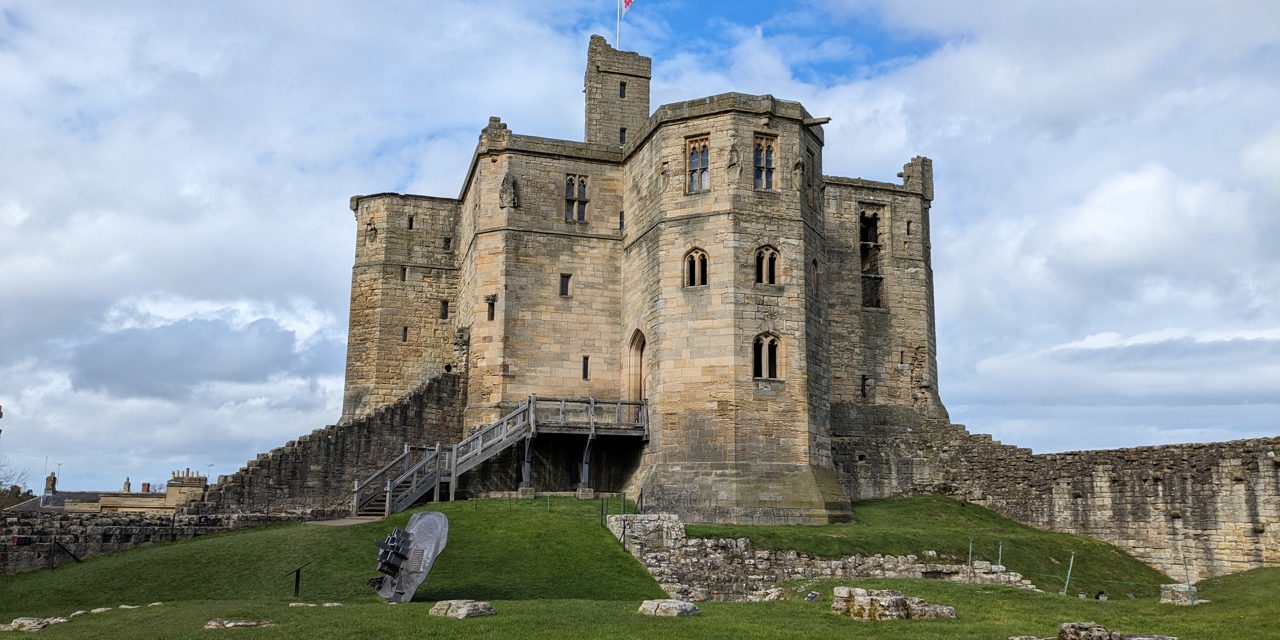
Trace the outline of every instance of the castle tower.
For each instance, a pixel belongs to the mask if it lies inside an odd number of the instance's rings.
[[[454,265],[453,237],[458,214],[456,200],[397,194],[378,194],[351,198],[351,207],[357,222],[357,238],[352,280],[347,361],[342,421],[347,422],[398,399],[420,383],[454,367],[452,319],[456,312],[457,269]]]
[[[661,107],[650,120],[651,133],[626,160],[629,223],[623,241],[624,325],[633,329],[627,348],[643,343],[643,387],[648,404],[652,439],[633,484],[651,505],[680,512],[694,521],[830,522],[848,518],[849,510],[832,466],[826,403],[829,354],[816,266],[822,262],[821,125],[798,104],[765,96],[724,95]]]
[[[604,38],[594,34],[590,39],[584,85],[586,100],[585,123],[585,142],[622,146],[641,131],[649,116],[651,60],[636,53],[619,51],[608,45]]]

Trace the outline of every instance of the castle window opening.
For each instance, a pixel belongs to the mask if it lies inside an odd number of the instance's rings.
[[[755,282],[759,284],[776,284],[776,276],[779,253],[776,249],[770,246],[764,246],[757,250],[756,255],[756,273]]]
[[[626,142],[627,128],[623,127],[619,129],[619,145],[624,145]]]
[[[906,221],[906,235],[908,236],[912,235],[912,221]]]
[[[819,288],[820,284],[820,277],[819,262],[814,258],[811,263],[813,287],[816,292]]]
[[[440,300],[440,319],[448,319],[449,315],[449,301],[445,300]]]
[[[688,162],[687,166],[688,180],[688,193],[706,192],[710,187],[708,167],[709,161],[709,137],[702,136],[690,139],[687,143],[687,152]]]
[[[619,99],[626,99],[627,85],[627,81],[619,81]]]
[[[863,399],[868,398],[868,383],[869,377],[866,375],[862,375],[860,385],[860,394]]]
[[[618,214],[618,229],[623,231],[624,227],[624,211],[620,210]]]
[[[408,326],[402,327],[402,337],[401,335],[402,342],[408,342],[409,328],[408,330]]]
[[[756,136],[754,150],[754,183],[755,189],[773,190],[774,158],[774,152],[776,145],[776,139],[768,136]]]
[[[881,250],[879,224],[879,216],[875,213],[864,211],[859,216],[859,231],[861,262],[862,307],[878,308],[882,307],[882,300],[881,293],[883,281],[883,276],[881,272],[880,259]]]
[[[570,174],[566,176],[565,189],[565,221],[571,221],[584,222],[588,199],[588,177],[579,175]]]
[[[708,284],[708,258],[706,253],[699,249],[694,249],[687,253],[684,260],[685,269],[684,286],[702,286]]]
[[[443,248],[446,252],[451,250],[451,238],[446,236],[443,240]]]
[[[753,346],[753,377],[760,379],[778,379],[777,371],[779,342],[777,337],[770,334],[761,334],[755,338]]]
[[[399,278],[402,282],[407,280],[408,267],[400,267],[400,274]]]
[[[585,355],[582,358],[582,380],[589,380],[589,356]]]
[[[407,227],[410,231],[414,229],[414,216],[408,216],[407,223]]]
[[[487,308],[487,320],[492,322],[495,318],[495,312],[496,302],[493,300],[489,300],[486,302]]]
[[[571,274],[561,274],[560,279],[559,294],[563,297],[569,297],[571,294]]]

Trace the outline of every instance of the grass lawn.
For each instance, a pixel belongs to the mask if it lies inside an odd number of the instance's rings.
[[[811,526],[691,525],[685,528],[691,537],[726,538],[748,537],[756,548],[803,551],[821,558],[860,554],[919,555],[926,550],[938,551],[940,561],[963,564],[967,561],[971,542],[974,560],[1000,561],[1011,571],[1019,572],[1045,591],[1059,592],[1071,567],[1070,593],[1103,591],[1112,596],[1159,597],[1159,585],[1174,581],[1111,545],[1089,538],[1040,530],[1013,522],[983,507],[944,497],[918,497],[853,503],[853,522],[849,524]]]
[[[412,603],[388,606],[363,583],[375,574],[376,541],[408,520],[406,513],[379,522],[340,527],[286,524],[140,548],[51,570],[0,577],[0,621],[22,616],[66,615],[72,611],[129,604],[143,607],[85,615],[40,631],[44,638],[207,638],[228,634],[240,638],[516,638],[801,638],[830,637],[1000,640],[1014,634],[1054,635],[1061,621],[1095,621],[1122,632],[1174,635],[1184,640],[1245,640],[1274,638],[1274,599],[1280,592],[1280,569],[1259,570],[1202,582],[1200,596],[1213,602],[1190,609],[1158,604],[1154,598],[1114,598],[1107,603],[1006,588],[916,580],[849,580],[788,584],[797,593],[817,589],[824,599],[757,603],[701,603],[702,616],[661,620],[636,614],[641,599],[662,597],[662,591],[599,524],[599,502],[539,499],[532,501],[469,501],[432,506],[450,518],[450,542]],[[958,609],[960,620],[866,623],[837,618],[829,612],[831,588],[839,583],[898,590]],[[856,539],[849,531],[821,533],[822,527],[794,527],[796,539],[842,536],[864,546],[877,539],[897,539],[893,503],[877,504],[857,516],[870,537]],[[497,616],[468,620],[439,619],[425,615],[432,601],[458,597],[493,601]],[[974,522],[952,515],[927,524],[926,548],[945,550],[937,541],[961,536],[965,546]],[[274,628],[207,631],[201,627],[212,618],[266,619],[278,624]],[[305,563],[300,602],[342,602],[342,607],[292,607],[292,569]],[[940,505],[914,500],[893,501],[908,512],[938,512]],[[1069,536],[1067,546],[1043,548],[1041,553],[1066,556],[1084,542]],[[1002,540],[1017,540],[999,527],[1019,527],[996,519],[989,524]]]

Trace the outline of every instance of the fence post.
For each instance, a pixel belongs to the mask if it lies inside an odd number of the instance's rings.
[[[1070,559],[1065,581],[1063,588],[1060,594],[1065,596],[1067,594],[1072,571],[1074,562],[1075,553],[1073,552]]]

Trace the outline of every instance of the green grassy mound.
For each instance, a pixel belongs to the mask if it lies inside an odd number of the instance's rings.
[[[993,639],[1025,634],[1052,636],[1062,621],[1095,621],[1122,632],[1172,635],[1185,640],[1258,640],[1274,637],[1274,598],[1280,591],[1280,569],[1263,569],[1202,582],[1200,596],[1212,602],[1192,608],[1158,604],[1155,598],[1127,599],[1120,589],[1105,588],[1113,597],[1107,603],[1009,588],[918,580],[849,580],[789,584],[797,594],[816,589],[823,599],[759,603],[701,603],[701,617],[661,620],[636,614],[640,599],[663,597],[659,588],[599,524],[599,502],[541,499],[532,501],[472,501],[432,506],[450,517],[450,542],[412,604],[391,606],[380,601],[364,582],[374,575],[376,548],[371,544],[408,520],[408,513],[379,522],[343,527],[287,524],[140,548],[46,571],[0,577],[0,622],[19,616],[65,615],[75,610],[163,602],[161,606],[86,615],[39,631],[43,638],[207,638],[224,633],[247,638],[554,638],[801,638],[853,636],[870,639]],[[1011,545],[1039,549],[1033,554],[1066,559],[1075,549],[1079,571],[1093,563],[1084,539],[1024,530],[981,509],[924,498],[858,505],[854,526],[760,528],[758,535],[777,535],[788,547],[805,548],[805,539],[836,545],[833,554],[854,551],[902,554],[927,549],[967,557],[968,540],[984,522],[993,538],[1005,541],[1005,562],[1013,568]],[[831,587],[838,584],[895,589],[958,609],[959,620],[859,623],[829,614]],[[426,603],[448,597],[492,600],[498,615],[471,621],[426,617]],[[271,619],[273,628],[207,632],[201,628],[211,618]],[[307,562],[299,599],[292,596],[292,570]],[[343,607],[287,607],[294,599],[312,603],[341,602]],[[913,526],[911,520],[923,514],[932,518]]]
[[[1044,591],[1057,592],[1062,588],[1070,566],[1071,576],[1069,590],[1073,596],[1080,590],[1092,595],[1102,591],[1114,596],[1158,597],[1159,585],[1174,581],[1107,543],[1083,537],[1040,530],[1021,525],[980,506],[942,497],[918,497],[864,502],[853,504],[853,521],[849,524],[810,526],[689,525],[685,528],[691,537],[722,538],[749,538],[756,548],[806,552],[820,558],[859,554],[920,555],[926,550],[937,551],[941,562],[964,564],[968,559],[971,542],[974,560],[999,561],[1011,571],[1020,572]]]

